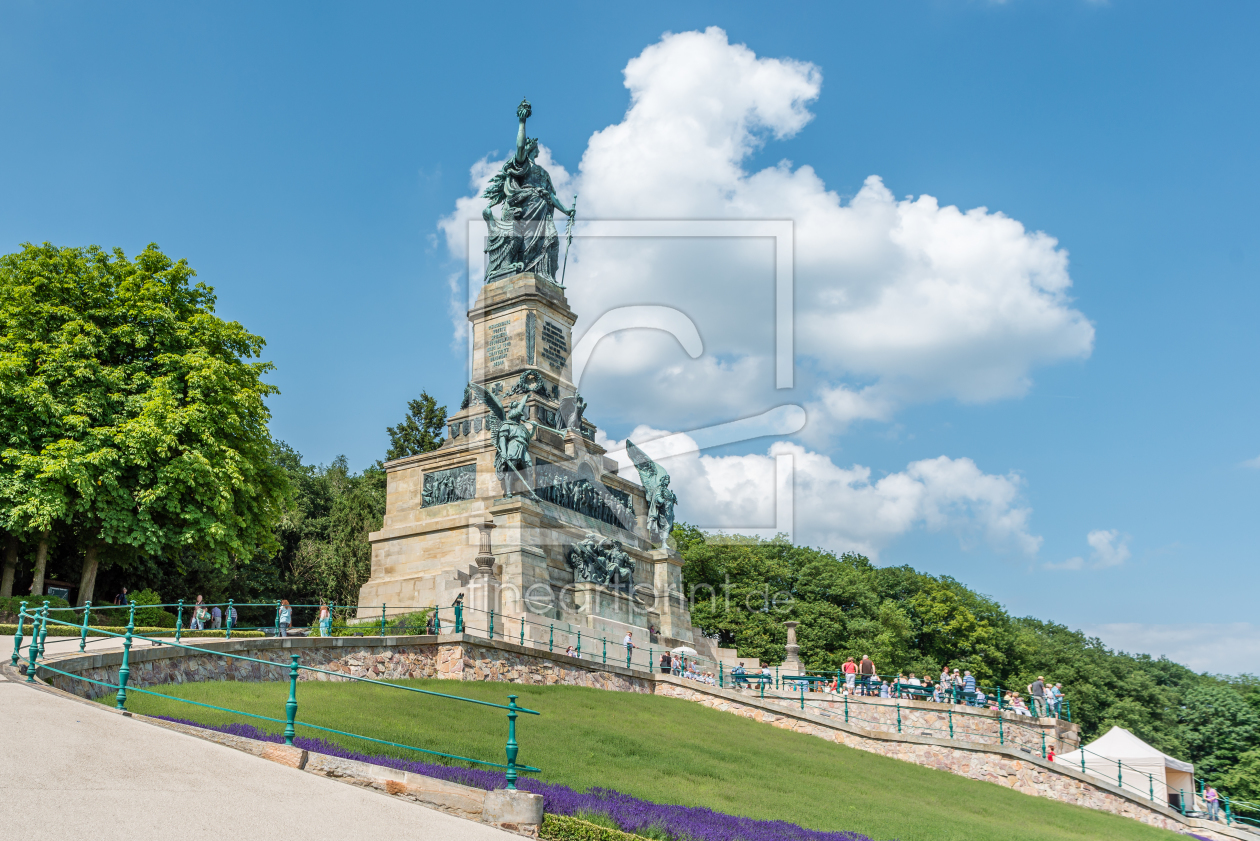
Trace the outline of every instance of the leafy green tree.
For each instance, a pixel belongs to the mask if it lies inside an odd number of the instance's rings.
[[[0,258],[0,421],[5,437],[0,455],[0,498],[5,504],[2,526],[12,533],[37,535],[35,592],[42,588],[43,565],[54,525],[71,526],[86,549],[80,601],[91,598],[100,547],[126,547],[150,557],[192,552],[224,570],[237,558],[276,547],[273,529],[290,490],[284,473],[271,461],[265,398],[278,391],[261,380],[272,364],[256,361],[265,342],[238,324],[215,317],[213,289],[191,281],[195,274],[185,261],[173,261],[152,244],[132,261],[120,250],[60,248],[44,243]]]
[[[1219,776],[1216,784],[1233,798],[1247,800],[1253,802],[1260,802],[1260,747],[1255,747],[1241,754],[1229,770]],[[1248,817],[1254,817],[1249,812]]]
[[[394,427],[386,427],[391,443],[386,455],[387,461],[428,452],[438,448],[442,445],[447,413],[445,406],[438,406],[435,399],[423,391],[419,398],[409,401],[407,414],[401,423]]]
[[[1181,734],[1198,772],[1208,779],[1215,778],[1229,768],[1236,766],[1247,751],[1260,745],[1260,717],[1238,692],[1226,685],[1200,685],[1185,693],[1181,715]]]

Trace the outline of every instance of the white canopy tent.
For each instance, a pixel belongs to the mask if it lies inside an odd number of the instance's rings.
[[[1187,809],[1193,808],[1194,799],[1193,765],[1166,755],[1123,728],[1114,725],[1111,730],[1084,748],[1056,756],[1055,760],[1081,769],[1083,763],[1085,772],[1100,777],[1105,781],[1145,798],[1154,797],[1158,802],[1177,804],[1181,793],[1185,793]]]

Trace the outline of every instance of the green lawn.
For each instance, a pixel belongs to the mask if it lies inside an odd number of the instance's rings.
[[[879,841],[1046,841],[1066,839],[1172,839],[1180,836],[1117,816],[1020,794],[1002,787],[855,750],[674,699],[565,686],[539,687],[491,683],[426,680],[401,683],[505,704],[508,692],[516,692],[519,704],[542,712],[542,716],[521,716],[518,726],[519,761],[543,768],[542,778],[581,790],[594,786],[611,788],[649,801],[697,806],[756,818],[786,820],[814,829],[860,831]],[[298,720],[421,747],[503,763],[507,721],[503,711],[362,684],[302,682],[298,691]],[[188,683],[156,689],[178,697],[283,719],[288,683]],[[279,732],[280,726],[133,692],[127,706],[137,713],[166,715],[213,724],[246,722]],[[386,753],[424,760],[425,756],[348,739],[331,739],[364,753]],[[298,726],[299,735],[330,738],[327,734]]]

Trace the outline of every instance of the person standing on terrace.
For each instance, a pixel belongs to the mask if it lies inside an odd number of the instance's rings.
[[[852,696],[854,693],[857,668],[853,657],[849,657],[842,667],[843,672],[845,676],[845,689],[848,695]]]
[[[278,615],[278,635],[281,637],[287,637],[288,631],[291,625],[291,608],[287,599],[283,599],[280,608]]]
[[[871,694],[872,684],[876,674],[875,666],[868,655],[863,655],[859,668],[859,672],[862,677],[862,695]]]
[[[1032,713],[1037,716],[1042,716],[1046,715],[1045,708],[1045,688],[1044,677],[1038,676],[1036,680],[1027,687],[1032,705]]]

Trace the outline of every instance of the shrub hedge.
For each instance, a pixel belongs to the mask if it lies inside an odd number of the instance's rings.
[[[548,841],[642,841],[642,837],[619,830],[604,827],[573,817],[546,813],[540,828],[539,837]]]

